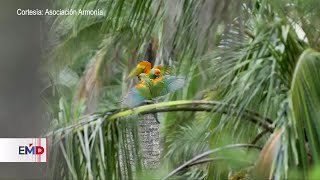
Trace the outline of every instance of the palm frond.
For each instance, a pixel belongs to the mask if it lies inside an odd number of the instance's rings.
[[[320,73],[319,69],[320,65],[320,54],[313,50],[309,49],[304,51],[300,57],[297,65],[295,71],[292,83],[290,101],[290,106],[292,107],[293,119],[294,119],[293,124],[292,123],[297,140],[298,150],[300,155],[299,158],[299,164],[302,165],[305,175],[308,170],[309,165],[311,161],[317,164],[319,160],[318,152],[320,147],[318,130],[320,125],[318,121],[319,117],[320,100],[319,87],[318,78],[319,80]],[[310,153],[311,157],[308,157]]]

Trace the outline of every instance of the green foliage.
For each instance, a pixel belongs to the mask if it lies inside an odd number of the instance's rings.
[[[291,90],[291,104],[294,120],[293,124],[299,140],[298,143],[300,145],[299,149],[301,154],[299,157],[302,164],[303,168],[307,170],[311,161],[309,156],[311,156],[312,160],[315,164],[319,164],[319,157],[318,153],[320,149],[319,125],[319,121],[320,116],[319,112],[320,104],[320,96],[319,91],[320,85],[318,82],[320,75],[320,53],[309,49],[304,51],[300,58],[295,70]]]
[[[158,179],[166,176],[178,179],[251,179],[257,168],[265,169],[266,176],[276,179],[285,179],[297,176],[305,178],[310,177],[318,177],[314,170],[319,163],[320,139],[319,128],[320,90],[319,81],[320,77],[319,28],[319,10],[318,1],[287,0],[283,1],[249,0],[245,1],[191,0],[174,1],[126,0],[87,0],[73,1],[54,1],[53,6],[57,8],[103,9],[105,16],[69,16],[49,17],[48,21],[52,26],[50,33],[52,48],[48,56],[50,68],[50,82],[42,95],[50,107],[49,116],[52,120],[51,130],[48,134],[54,143],[50,168],[52,177],[63,179]],[[120,101],[137,80],[126,81],[127,74],[139,60],[144,59],[148,53],[154,55],[155,64],[161,64],[173,66],[179,76],[187,77],[183,88],[161,98],[155,104],[139,106],[133,109],[123,109]],[[153,171],[143,171],[142,159],[137,128],[139,118],[136,114],[157,113],[161,120],[161,136],[163,144],[161,167]],[[263,147],[262,151],[258,152],[250,149]]]

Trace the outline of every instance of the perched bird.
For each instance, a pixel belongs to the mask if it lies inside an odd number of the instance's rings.
[[[152,79],[154,79],[161,76],[161,70],[157,68],[152,68],[149,74],[149,78]]]
[[[143,103],[147,100],[151,100],[158,97],[163,96],[169,93],[171,93],[183,87],[183,86],[185,82],[184,78],[169,75],[159,76],[157,78],[158,71],[155,71],[155,78],[150,78],[150,74],[141,73],[139,76],[141,81],[132,88],[130,90],[126,96],[123,99],[122,103],[126,106],[131,108],[139,105]]]
[[[167,66],[159,65],[155,65],[151,70],[151,64],[147,61],[142,61],[132,70],[127,79],[131,77],[138,76],[140,82],[133,87],[122,100],[122,104],[130,108],[140,105],[147,102],[147,100],[151,100],[151,104],[155,98],[162,96],[175,91],[178,89],[183,87],[185,81],[184,78],[174,76],[170,75],[171,71],[171,67]],[[156,113],[153,113],[156,121],[160,123],[157,117]]]
[[[160,65],[156,65],[152,68],[151,72],[154,68],[154,70],[160,70],[160,76],[167,75],[168,75],[172,74],[173,68],[170,66]]]
[[[131,78],[135,76],[139,76],[142,73],[149,74],[151,69],[151,63],[147,61],[143,60],[141,61],[137,64],[137,65],[129,74],[127,78],[127,79]]]
[[[151,70],[151,63],[147,61],[143,60],[139,62],[135,68],[131,71],[126,79],[133,78],[131,77],[138,76],[140,79],[139,75],[142,73],[146,73],[145,74],[149,75],[150,79],[154,79],[157,77],[164,76],[162,75],[169,74],[171,71],[170,72],[171,68],[170,66],[159,65],[155,65]]]

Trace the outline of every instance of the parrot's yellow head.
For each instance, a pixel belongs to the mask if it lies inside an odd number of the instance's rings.
[[[150,62],[144,60],[140,62],[139,62],[137,66],[137,68],[145,70],[144,71],[144,73],[149,73],[151,69],[151,65]]]
[[[137,76],[139,76],[139,74],[144,73],[149,74],[151,69],[151,63],[147,61],[143,60],[141,61],[140,61],[132,71],[131,71],[126,79],[127,80],[132,77]]]

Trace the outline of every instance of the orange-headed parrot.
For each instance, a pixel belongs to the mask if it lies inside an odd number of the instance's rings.
[[[139,75],[142,73],[148,74],[151,79],[155,79],[157,77],[164,76],[162,75],[169,74],[171,69],[171,67],[170,66],[156,65],[151,69],[151,63],[147,61],[143,60],[137,64],[137,65],[129,74],[127,78],[127,79],[131,78],[135,76],[138,76],[139,79]]]
[[[149,75],[148,73],[150,79],[154,79],[161,76],[161,70],[156,68],[152,68],[150,71]]]
[[[173,68],[170,66],[160,65],[156,65],[151,69],[156,69],[160,70],[161,74],[160,72],[160,76],[167,75],[165,74],[170,75],[168,74],[172,73],[173,69],[172,71]]]
[[[135,76],[139,76],[142,73],[149,74],[151,69],[151,63],[147,61],[143,60],[141,61],[137,64],[137,65],[129,74],[127,78],[127,79]]]

